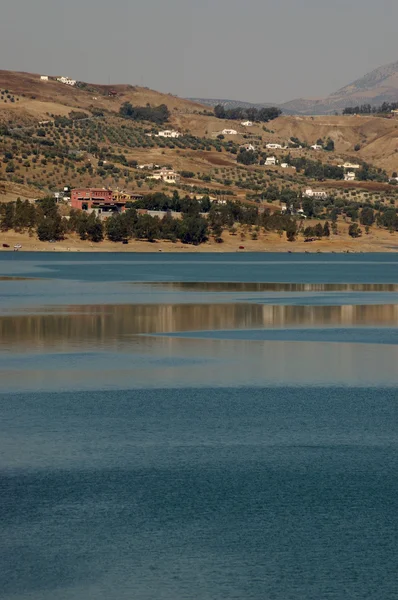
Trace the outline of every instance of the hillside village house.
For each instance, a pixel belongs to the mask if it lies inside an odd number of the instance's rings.
[[[268,149],[283,149],[283,147],[281,144],[271,143],[270,143],[266,145],[267,150]]]
[[[57,203],[62,201],[65,202],[69,203],[71,199],[70,196],[70,188],[67,186],[65,186],[62,191],[56,191],[52,194],[54,198]]]
[[[345,164],[339,165],[338,164],[339,167],[344,169],[344,180],[347,181],[353,181],[356,179],[356,175],[355,171],[361,168],[359,164],[355,164],[348,162],[343,163]]]
[[[248,120],[247,121],[243,121],[241,124],[242,126],[247,127],[251,127],[253,126],[253,122],[252,122]]]
[[[57,81],[66,85],[73,86],[75,86],[77,82],[76,80],[73,80],[67,77],[62,76],[57,78]]]
[[[46,82],[50,81],[49,80],[49,77],[45,75],[41,75],[40,80]]]
[[[164,130],[164,131],[157,132],[159,133],[154,137],[174,138],[179,138],[182,134],[176,131],[172,130]]]
[[[153,163],[149,163],[147,164],[138,165],[138,168],[142,170],[150,170],[159,169],[160,167],[161,166]]]
[[[223,135],[237,135],[238,132],[236,130],[230,129],[225,129],[220,133]]]
[[[311,145],[310,148],[314,150],[318,151],[323,149],[323,146],[318,144],[313,144],[315,145]]]
[[[274,156],[270,156],[272,157],[267,157],[264,164],[266,166],[275,166],[276,164],[276,157]]]
[[[304,193],[303,196],[307,198],[319,198],[317,199],[327,198],[327,194],[325,191],[317,190],[312,190],[311,188],[307,188]]]
[[[180,182],[180,175],[172,169],[163,168],[157,171],[154,171],[152,175],[147,178],[149,179],[156,180],[160,180],[166,183],[173,184]]]
[[[353,171],[360,169],[362,167],[358,164],[354,164],[349,162],[345,162],[345,163],[341,165],[337,165],[340,167],[348,170]]]
[[[119,191],[113,191],[109,189],[101,188],[77,188],[71,190],[70,194],[71,202],[71,207],[77,209],[87,211],[88,213],[95,212],[102,218],[110,215],[115,212],[123,212],[126,208],[127,203],[136,201],[142,199],[144,195],[135,193],[131,194]]]
[[[245,150],[248,151],[255,151],[256,149],[254,145],[249,143],[247,144],[241,145],[240,148]]]

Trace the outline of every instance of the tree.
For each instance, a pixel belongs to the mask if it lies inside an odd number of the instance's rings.
[[[10,202],[0,206],[1,224],[1,230],[6,231],[10,229],[13,229],[14,225],[15,211],[15,207],[14,203]]]
[[[360,223],[363,225],[368,226],[372,226],[375,221],[374,210],[370,207],[364,207],[361,212],[360,215]]]
[[[323,236],[326,237],[330,237],[330,229],[328,221],[326,221],[323,228]]]
[[[356,223],[352,223],[349,227],[349,235],[354,238],[357,238],[361,236],[362,234],[362,232],[358,224]]]
[[[335,145],[333,140],[329,137],[326,142],[324,146],[324,150],[331,152],[335,150]]]
[[[58,213],[52,217],[44,217],[39,223],[37,229],[37,234],[40,241],[49,241],[53,240],[55,241],[62,240],[64,236],[64,228],[61,217]]]
[[[237,162],[242,164],[249,165],[254,164],[258,162],[258,158],[257,153],[251,150],[248,151],[243,148],[242,149],[241,148],[237,157]]]
[[[184,215],[179,232],[179,239],[184,243],[198,245],[204,242],[208,239],[208,227],[207,220],[199,215]]]
[[[109,240],[115,242],[119,242],[125,240],[129,238],[129,231],[126,220],[122,219],[122,215],[117,214],[109,218],[106,222],[106,232]]]
[[[291,220],[287,223],[286,232],[287,241],[291,242],[295,241],[297,232],[297,226],[295,221]]]
[[[321,224],[322,223],[317,223],[314,229],[314,233],[317,238],[321,238],[323,235],[323,228]]]
[[[315,237],[315,235],[314,228],[309,226],[304,229],[303,233],[305,240],[309,240]]]
[[[303,209],[305,214],[309,217],[313,217],[316,213],[315,209],[314,200],[311,198],[306,198],[303,200],[302,207]]]
[[[219,104],[214,107],[214,113],[217,118],[221,119],[225,119],[226,117],[225,108],[220,104]]]
[[[88,218],[86,227],[87,235],[88,239],[93,242],[97,243],[102,241],[104,237],[104,231],[103,224],[99,217],[96,216],[93,212]]]
[[[149,214],[139,215],[136,225],[135,230],[137,238],[146,239],[150,242],[155,241],[159,235],[159,221],[158,217],[151,217]]]

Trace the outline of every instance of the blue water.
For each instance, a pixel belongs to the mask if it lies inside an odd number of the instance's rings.
[[[398,304],[396,288],[380,284],[398,284],[397,255],[98,255],[0,253],[0,598],[7,600],[289,600],[397,600],[398,514]],[[354,288],[278,287],[276,283],[371,283],[380,287]],[[2,276],[32,277],[32,280],[1,280]],[[209,284],[241,282],[242,286]],[[164,287],[150,283],[174,282]],[[252,284],[269,282],[263,289]]]
[[[36,252],[38,253],[14,253],[0,254],[0,274],[8,274],[45,277],[89,281],[193,281],[266,282],[315,283],[319,282],[334,283],[398,283],[398,254],[356,254],[349,255],[327,254],[316,255],[296,254],[265,254],[247,253],[243,255],[223,254],[182,255],[178,254],[156,255],[152,254],[83,254],[56,254]]]

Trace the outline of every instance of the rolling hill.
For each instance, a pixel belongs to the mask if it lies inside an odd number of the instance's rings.
[[[183,174],[178,190],[183,193],[221,194],[246,201],[250,195],[261,193],[271,182],[279,187],[288,186],[302,189],[311,182],[303,174],[279,167],[266,169],[258,162],[274,151],[267,149],[267,144],[289,145],[291,138],[297,138],[304,147],[295,152],[309,160],[336,165],[347,160],[368,162],[390,173],[398,170],[398,120],[367,116],[327,116],[321,117],[285,115],[268,123],[257,123],[246,129],[240,122],[216,118],[206,105],[141,87],[126,85],[107,86],[81,82],[74,88],[52,79],[42,83],[39,74],[4,71],[0,72],[0,202],[20,197],[33,198],[60,189],[65,185],[109,187],[139,192],[170,189],[166,184],[150,181],[146,172],[136,168],[140,164],[151,163],[171,167]],[[161,127],[152,122],[125,119],[119,113],[120,106],[127,101],[136,106],[167,104],[169,111],[168,122]],[[252,144],[258,155],[257,164],[241,164],[237,162],[239,146]],[[320,139],[333,139],[336,152],[315,152],[309,147]],[[178,139],[159,138],[155,134],[162,128],[174,128],[182,134]],[[285,160],[286,149],[276,152],[278,162]],[[237,131],[236,135],[221,134],[224,129]],[[364,88],[364,84],[356,83],[354,89]],[[381,81],[381,76],[372,79]]]

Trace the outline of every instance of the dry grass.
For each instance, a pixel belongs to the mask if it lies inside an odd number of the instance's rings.
[[[142,241],[130,241],[128,245],[106,241],[97,244],[87,241],[82,241],[75,235],[68,235],[67,239],[56,243],[40,242],[35,235],[31,237],[26,233],[4,232],[0,233],[0,251],[8,252],[13,251],[14,244],[22,244],[22,251],[90,252],[182,252],[187,253],[218,252],[344,252],[396,252],[398,248],[394,235],[384,230],[372,228],[369,235],[363,234],[362,238],[352,239],[348,234],[348,223],[338,222],[338,235],[333,235],[328,239],[321,239],[307,244],[301,235],[296,242],[287,242],[285,235],[281,237],[275,232],[260,232],[257,240],[251,239],[251,234],[247,227],[242,227],[235,236],[226,231],[222,234],[224,242],[220,244],[211,239],[206,243],[199,246],[184,245],[180,243],[172,243],[168,241],[160,241],[153,243]],[[1,246],[5,243],[11,247],[6,249]]]

